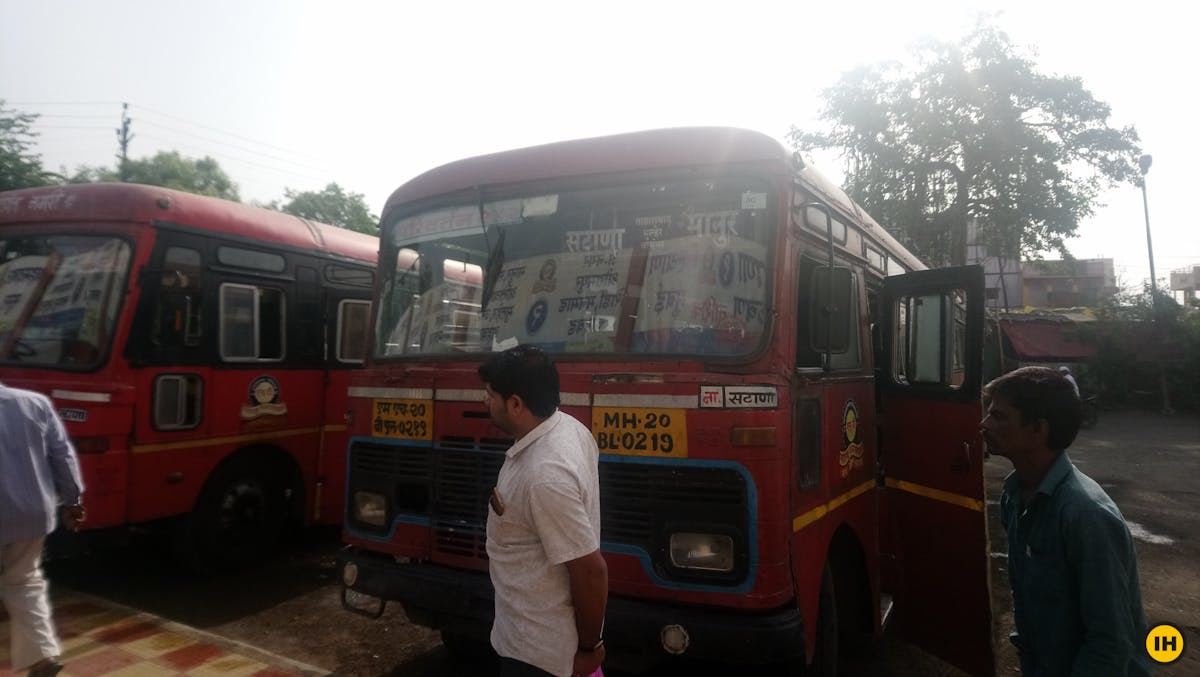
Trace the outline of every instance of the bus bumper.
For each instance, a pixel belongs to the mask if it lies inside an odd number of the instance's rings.
[[[799,610],[791,607],[758,612],[696,607],[610,595],[607,606],[605,640],[609,649],[607,663],[628,669],[644,669],[670,656],[664,645],[664,631],[670,627],[678,638],[678,627],[686,633],[687,644],[681,655],[688,658],[734,664],[771,664],[804,659],[803,623]],[[390,557],[348,547],[341,556],[343,602],[349,609],[363,613],[362,603],[393,601],[400,603],[412,622],[428,627],[445,630],[487,642],[494,614],[494,591],[487,573],[465,571],[428,563],[397,563]],[[344,568],[354,564],[353,583],[348,586]],[[358,602],[347,604],[347,590]]]

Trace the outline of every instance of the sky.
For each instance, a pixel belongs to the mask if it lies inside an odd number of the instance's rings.
[[[1157,279],[1200,262],[1200,239],[1190,205],[1190,159],[1200,156],[1193,116],[1196,109],[1194,31],[1177,2],[1150,0],[1119,6],[1069,0],[946,0],[827,2],[612,0],[605,2],[312,2],[297,0],[126,1],[0,0],[0,96],[9,107],[40,114],[38,151],[47,170],[113,164],[123,103],[129,103],[133,159],[175,149],[187,156],[213,156],[239,186],[243,201],[281,199],[285,189],[318,190],[331,181],[363,196],[376,215],[394,189],[423,171],[459,158],[547,142],[662,127],[723,124],[754,129],[783,140],[790,128],[819,129],[820,92],[855,66],[907,58],[915,41],[931,38],[955,42],[986,14],[1048,74],[1076,76],[1112,110],[1112,126],[1134,126],[1154,163],[1146,180]],[[1101,195],[1101,205],[1067,245],[1076,258],[1113,257],[1119,282],[1137,288],[1150,278],[1142,195],[1137,186],[1121,185]],[[842,163],[833,156],[814,158],[820,171],[840,182]]]

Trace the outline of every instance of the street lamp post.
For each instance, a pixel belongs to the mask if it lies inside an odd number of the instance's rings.
[[[1152,306],[1157,310],[1157,288],[1152,241],[1148,208],[1146,181],[1146,176],[1152,164],[1152,155],[1145,154],[1140,157],[1138,162],[1142,177],[1140,183],[1143,199],[1145,221],[1152,294]]]
[[[1146,183],[1146,176],[1152,164],[1152,155],[1145,154],[1140,157],[1138,162],[1141,174],[1140,184],[1142,193],[1146,231],[1152,297],[1151,302],[1152,323],[1159,340],[1159,352],[1160,383],[1162,394],[1162,413],[1167,414],[1173,413],[1170,401],[1166,375],[1161,353],[1163,349],[1164,338],[1161,325],[1159,321],[1159,303],[1150,224]]]

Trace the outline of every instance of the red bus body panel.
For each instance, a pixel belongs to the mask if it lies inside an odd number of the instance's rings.
[[[213,469],[230,454],[249,445],[267,445],[288,453],[301,475],[306,503],[303,512],[305,522],[340,523],[344,499],[346,431],[346,392],[350,370],[280,368],[278,364],[238,365],[137,366],[131,363],[124,350],[133,335],[148,330],[133,322],[142,294],[142,278],[163,228],[182,228],[202,236],[227,237],[268,250],[319,253],[324,260],[375,266],[378,239],[278,212],[164,188],[129,184],[83,184],[0,192],[0,235],[53,233],[120,236],[128,242],[133,253],[108,355],[91,371],[73,371],[21,366],[13,361],[0,365],[0,379],[10,386],[38,391],[50,396],[61,415],[80,452],[89,529],[140,523],[190,512]],[[203,384],[203,413],[197,426],[188,430],[155,430],[151,421],[153,383],[159,375],[183,372],[198,376]],[[251,383],[267,373],[279,383],[279,400],[287,406],[283,415],[247,420],[238,413],[249,400]]]

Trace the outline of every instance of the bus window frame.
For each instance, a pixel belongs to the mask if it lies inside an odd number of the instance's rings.
[[[201,374],[193,372],[163,372],[154,377],[152,389],[151,415],[151,425],[154,430],[168,432],[194,430],[200,427],[204,420],[204,380]],[[195,420],[189,423],[177,424],[163,424],[159,418],[159,406],[162,395],[160,389],[163,381],[175,380],[180,382],[183,395],[177,404],[179,410],[184,410],[187,397],[186,390],[191,383],[195,383],[196,391],[194,396],[195,402]],[[181,418],[187,417],[181,411]]]
[[[288,296],[285,289],[281,287],[260,285],[252,283],[223,280],[217,284],[218,312],[218,354],[220,361],[230,363],[283,363],[288,357],[287,346]],[[254,355],[247,357],[226,355],[226,337],[227,301],[225,293],[227,289],[245,289],[253,291],[252,316]],[[262,351],[261,338],[261,293],[268,290],[278,293],[280,300],[279,330],[280,340],[279,357],[265,358],[260,356]]]
[[[773,350],[778,340],[772,333],[778,330],[775,308],[781,298],[775,275],[780,260],[771,248],[783,249],[789,226],[786,196],[791,195],[791,183],[783,184],[769,173],[754,171],[715,172],[699,176],[691,169],[655,169],[623,172],[605,176],[567,177],[558,179],[525,181],[502,189],[484,186],[442,194],[399,205],[381,218],[379,264],[376,270],[379,299],[389,301],[397,291],[395,271],[386,263],[396,260],[401,250],[434,240],[429,235],[401,243],[395,242],[394,228],[402,221],[420,213],[480,202],[491,203],[521,198],[588,190],[615,189],[656,184],[712,181],[741,182],[760,185],[768,191],[767,206],[764,211],[773,231],[765,243],[767,250],[763,275],[766,282],[763,301],[765,317],[761,338],[751,350],[736,355],[694,353],[633,351],[609,352],[566,351],[574,358],[619,362],[634,359],[640,362],[683,359],[713,365],[740,365],[754,363]],[[380,351],[388,343],[380,338],[381,326],[377,315],[384,312],[385,304],[381,302],[372,312],[371,360],[380,364],[414,361],[464,360],[471,361],[486,357],[488,352],[453,352],[433,353],[400,351],[389,354]],[[488,223],[487,233],[493,233],[493,225]]]
[[[345,298],[338,301],[337,310],[337,317],[334,329],[336,334],[334,358],[336,362],[343,364],[351,364],[360,365],[364,363],[369,352],[370,342],[370,329],[372,317],[373,303],[369,300],[354,298]],[[346,327],[346,310],[351,306],[365,306],[366,312],[362,328],[363,334],[362,356],[356,359],[343,356],[343,340],[345,336],[344,331]]]
[[[96,354],[95,359],[86,364],[56,363],[52,364],[24,363],[16,360],[0,359],[0,368],[17,368],[21,367],[80,373],[94,373],[107,367],[113,357],[121,322],[130,296],[130,289],[136,285],[138,265],[137,254],[140,243],[138,238],[125,231],[110,230],[99,227],[95,224],[72,219],[61,223],[53,224],[53,228],[43,228],[45,224],[38,224],[37,228],[28,228],[17,226],[3,233],[5,237],[36,237],[49,235],[57,237],[89,237],[115,239],[123,243],[128,251],[126,266],[119,288],[114,287],[116,297],[112,301],[113,308],[107,329],[108,334],[106,343]]]

